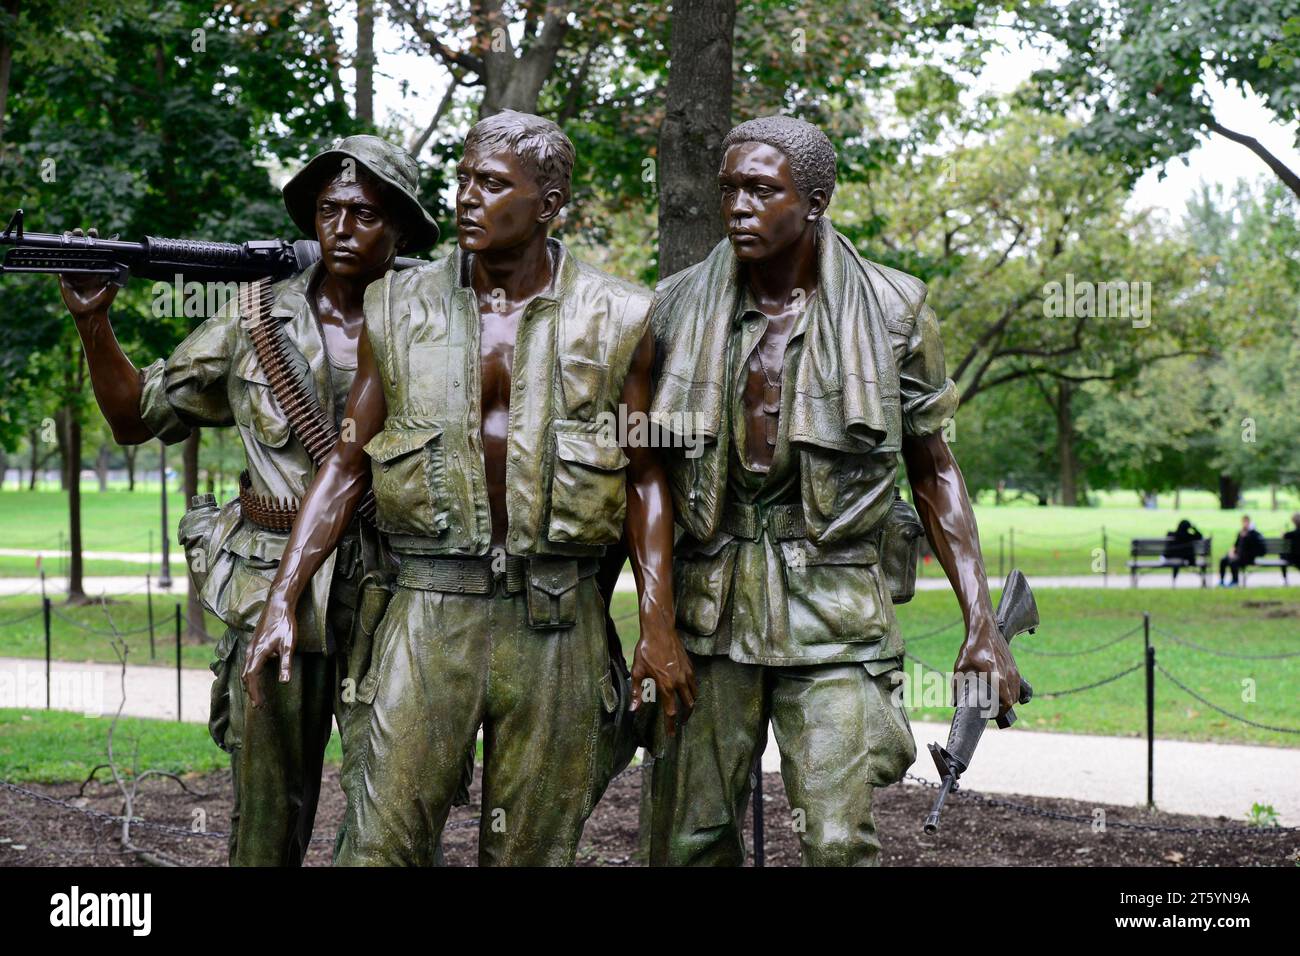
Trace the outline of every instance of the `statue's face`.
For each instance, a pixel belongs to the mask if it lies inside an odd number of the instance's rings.
[[[315,223],[324,266],[330,273],[341,278],[358,278],[383,273],[390,265],[401,237],[395,218],[383,208],[383,196],[377,184],[341,174],[326,184],[317,197]]]
[[[534,236],[539,225],[550,221],[562,204],[558,190],[545,192],[533,174],[518,157],[508,150],[489,153],[476,146],[467,149],[457,168],[456,219],[459,245],[463,250],[479,252],[501,250],[520,246]]]
[[[789,161],[783,152],[767,144],[750,142],[733,145],[726,152],[719,175],[723,222],[736,256],[743,261],[759,262],[773,258],[787,250],[811,228],[820,212],[822,204],[800,196],[795,184]]]

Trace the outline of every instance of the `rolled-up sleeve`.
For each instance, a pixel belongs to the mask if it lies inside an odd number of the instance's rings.
[[[187,337],[166,361],[159,359],[142,371],[143,389],[140,409],[142,418],[154,434],[168,444],[183,441],[194,427],[218,427],[233,424],[234,416],[229,404],[227,382],[238,332],[238,316],[235,308],[227,308],[206,321]]]
[[[958,409],[959,395],[956,385],[947,375],[937,316],[929,305],[921,305],[909,337],[907,351],[899,368],[904,435],[924,436],[937,433]]]

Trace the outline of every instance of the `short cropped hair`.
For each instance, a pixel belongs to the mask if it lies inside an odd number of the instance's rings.
[[[490,150],[507,149],[518,157],[543,190],[559,189],[566,204],[571,196],[571,180],[575,157],[574,145],[557,124],[545,118],[512,110],[503,110],[480,121],[472,127],[465,139],[464,148],[466,152],[475,147]]]
[[[801,197],[806,199],[814,190],[823,189],[829,203],[836,181],[836,153],[828,137],[814,125],[795,117],[784,115],[773,115],[744,122],[732,129],[723,140],[722,149],[724,154],[732,146],[751,142],[769,145],[783,153],[790,164],[795,185]]]

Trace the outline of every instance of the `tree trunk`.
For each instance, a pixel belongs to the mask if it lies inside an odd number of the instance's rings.
[[[60,490],[65,492],[69,490],[69,468],[68,464],[69,458],[68,437],[69,409],[65,406],[56,413],[56,442],[60,463]]]
[[[124,446],[123,450],[125,458],[128,481],[128,491],[134,492],[135,488],[135,469],[138,450],[138,446]]]
[[[80,401],[84,379],[84,356],[80,349],[76,349],[75,366],[70,370],[63,414],[66,427],[64,481],[68,491],[69,513],[69,552],[68,604],[83,604],[89,602],[84,590],[83,571],[80,473],[81,468],[82,428],[80,417]]]
[[[1057,382],[1057,395],[1055,404],[1059,467],[1060,494],[1061,504],[1066,507],[1078,507],[1077,481],[1078,467],[1075,452],[1072,413],[1072,383],[1062,379]]]
[[[374,66],[374,40],[375,24],[373,0],[357,0],[357,44],[355,64],[356,82],[356,117],[358,121],[368,127],[374,126],[373,78]]]
[[[30,472],[28,490],[35,490],[38,469],[40,465],[40,458],[38,452],[38,445],[40,434],[38,429],[34,428],[29,431],[28,436],[30,448]]]
[[[666,95],[666,110],[659,141],[659,276],[663,278],[704,259],[724,234],[716,176],[721,159],[721,143],[731,125],[732,85],[732,45],[736,9],[734,0],[680,0],[674,6],[671,29],[670,64]]]
[[[184,506],[187,510],[191,499],[198,494],[199,466],[199,456],[201,437],[201,430],[195,427],[183,445],[183,478]],[[191,583],[188,589],[186,616],[188,620],[187,635],[189,640],[195,642],[203,642],[207,640],[203,607],[196,588]],[[187,563],[190,555],[183,555]]]
[[[1232,475],[1219,474],[1218,490],[1221,510],[1233,510],[1237,508],[1240,500],[1241,485]]]
[[[108,478],[110,451],[108,444],[101,444],[97,455],[96,464],[96,471],[100,493],[108,491]]]
[[[1181,510],[1181,489],[1175,489],[1174,503],[1174,507],[1175,511]]]
[[[11,42],[5,42],[0,45],[0,149],[2,149],[5,129],[5,119],[12,69],[12,60],[13,46]],[[19,8],[19,0],[4,0],[2,5],[6,19],[16,21]]]

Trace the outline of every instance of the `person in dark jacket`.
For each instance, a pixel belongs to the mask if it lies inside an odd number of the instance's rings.
[[[1290,565],[1300,568],[1300,512],[1296,512],[1291,517],[1294,527],[1283,535],[1283,539],[1288,543],[1283,555]]]
[[[1163,552],[1163,557],[1171,560],[1175,559],[1183,562],[1188,566],[1194,565],[1196,556],[1194,542],[1203,539],[1203,535],[1190,521],[1183,519],[1179,523],[1176,529],[1167,535],[1168,542]],[[1180,567],[1176,565],[1172,568],[1175,580]]]
[[[1239,572],[1241,568],[1254,563],[1264,552],[1264,539],[1247,514],[1242,516],[1242,529],[1237,537],[1235,545],[1220,562],[1220,586],[1224,586],[1224,576],[1227,569],[1231,569],[1232,578],[1230,586],[1236,586],[1239,582]]]

